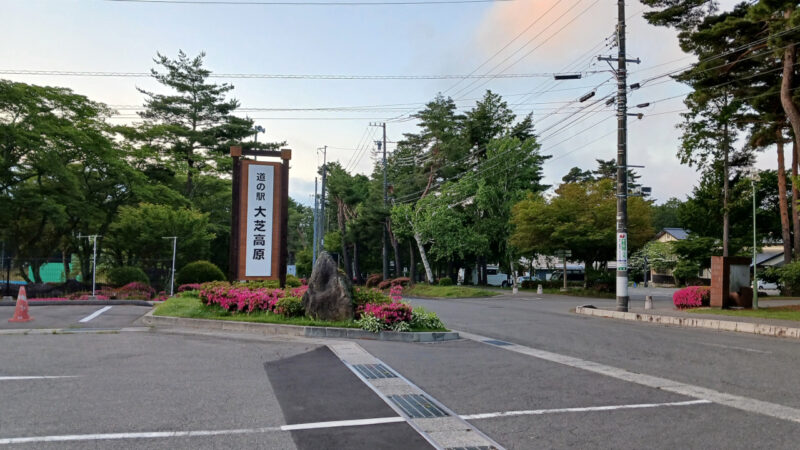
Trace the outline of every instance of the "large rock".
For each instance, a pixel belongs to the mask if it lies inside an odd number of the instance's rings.
[[[308,283],[308,289],[302,299],[306,314],[315,319],[337,321],[354,319],[354,309],[352,297],[352,286],[347,277],[339,272],[336,264],[328,252],[322,251],[318,257]]]

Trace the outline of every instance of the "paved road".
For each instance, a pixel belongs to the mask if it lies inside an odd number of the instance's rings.
[[[431,448],[430,439],[447,449],[466,425],[506,448],[796,448],[800,429],[800,389],[796,385],[798,343],[793,341],[703,330],[676,328],[577,316],[567,310],[588,300],[579,298],[529,295],[523,298],[440,300],[412,300],[440,313],[450,327],[464,331],[470,339],[436,344],[411,344],[371,341],[300,340],[169,330],[91,334],[3,336],[0,357],[0,447],[35,448],[223,448],[316,449]],[[429,426],[418,426],[389,402],[386,393],[399,392],[412,386],[450,415],[428,420]],[[386,380],[366,380],[352,369],[354,362],[378,362],[397,377]],[[596,300],[598,307],[614,300]],[[127,325],[136,325],[134,314]]]

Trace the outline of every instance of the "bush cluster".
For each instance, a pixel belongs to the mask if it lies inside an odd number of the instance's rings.
[[[374,287],[378,285],[382,280],[383,282],[383,278],[381,274],[370,274],[367,278],[365,284],[366,287]]]
[[[353,298],[354,304],[358,307],[368,303],[375,304],[390,303],[391,299],[385,294],[377,288],[358,287],[354,287],[353,292]]]
[[[688,308],[692,308],[704,306],[708,306],[710,302],[710,288],[705,286],[690,286],[676,291],[673,295],[673,302],[676,307],[680,309]]]
[[[116,290],[116,299],[140,299],[149,300],[153,298],[156,293],[154,289],[147,284],[136,282],[131,282]]]
[[[406,277],[399,277],[399,278],[384,280],[377,284],[377,288],[381,290],[387,289],[393,286],[402,286],[404,287],[410,285],[410,278]]]
[[[208,261],[201,260],[190,263],[181,268],[176,277],[176,283],[180,285],[185,284],[202,283],[216,281],[222,281],[226,279],[224,273],[214,264]]]
[[[291,287],[289,288],[298,287],[304,284],[299,278],[293,275],[289,274],[288,274],[285,281],[286,287]]]
[[[115,267],[109,270],[107,274],[107,277],[109,284],[115,287],[120,287],[133,282],[137,282],[150,285],[150,280],[146,273],[141,268],[130,266],[121,266],[119,267]]]
[[[199,295],[202,303],[208,306],[215,305],[234,313],[251,313],[255,311],[265,311],[286,316],[298,316],[304,313],[301,299],[308,286],[303,286],[292,288],[280,289],[255,286],[259,283],[238,283],[233,285],[222,282],[212,282],[202,284]]]
[[[453,285],[453,282],[451,278],[449,277],[443,277],[438,280],[438,285],[441,286],[449,286]]]
[[[198,283],[192,283],[188,284],[183,284],[178,287],[178,292],[195,291],[200,290],[202,285]]]

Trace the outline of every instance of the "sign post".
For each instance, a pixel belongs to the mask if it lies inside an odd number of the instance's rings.
[[[230,252],[230,279],[235,280],[278,280],[281,287],[285,287],[287,256],[288,187],[289,165],[291,150],[285,149],[278,151],[254,150],[244,150],[240,147],[230,147],[233,161],[232,218]],[[244,158],[244,156],[256,156],[279,157],[281,162],[265,162]]]

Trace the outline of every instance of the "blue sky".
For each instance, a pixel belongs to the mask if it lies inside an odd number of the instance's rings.
[[[144,72],[151,68],[156,51],[174,57],[180,48],[191,55],[205,50],[207,67],[217,73],[396,75],[469,74],[495,54],[477,73],[517,74],[558,72],[567,67],[588,71],[605,71],[609,66],[596,62],[596,56],[616,51],[603,46],[616,24],[616,2],[609,0],[517,0],[513,2],[435,5],[339,6],[191,5],[110,2],[101,0],[5,0],[0,7],[5,26],[0,29],[0,69]],[[467,80],[226,80],[236,85],[232,95],[250,108],[299,108],[407,104],[406,110],[350,111],[268,111],[247,113],[266,129],[266,139],[283,141],[294,151],[289,194],[302,203],[312,203],[315,169],[320,160],[316,148],[329,145],[328,159],[350,163],[356,171],[371,173],[370,142],[380,134],[368,124],[414,111],[441,91],[452,96],[468,109],[488,88],[504,96],[520,116],[533,110],[537,129],[542,132],[542,152],[554,156],[545,166],[546,182],[557,183],[570,167],[595,168],[594,158],[615,159],[616,141],[613,105],[562,129],[574,116],[577,98],[598,86],[596,99],[616,89],[610,73],[601,72],[576,81],[553,82],[548,78],[493,79],[487,82]],[[629,136],[629,164],[643,165],[641,182],[652,187],[654,196],[661,201],[673,196],[683,198],[697,181],[698,172],[677,162],[679,110],[684,107],[680,98],[654,102],[689,90],[671,81],[647,85],[630,96],[629,105],[650,102],[641,121],[631,117]],[[628,2],[628,55],[641,58],[643,64],[630,66],[632,83],[688,64],[671,31],[647,25],[641,17],[642,4]],[[93,99],[113,105],[141,105],[142,97],[135,88],[160,89],[153,80],[142,78],[0,75],[6,78],[30,83],[66,86]],[[388,121],[388,140],[395,141],[415,129],[413,121]],[[775,168],[773,152],[758,157],[760,168]],[[531,28],[502,52],[496,52],[538,19]],[[508,56],[508,61],[489,71]]]

